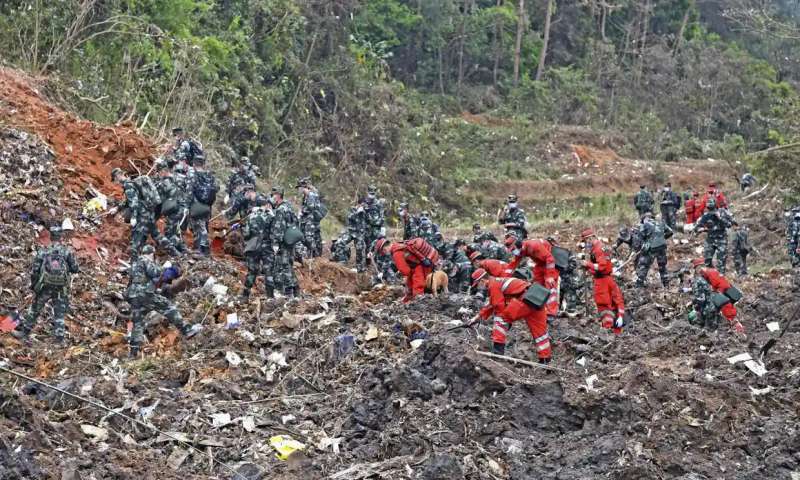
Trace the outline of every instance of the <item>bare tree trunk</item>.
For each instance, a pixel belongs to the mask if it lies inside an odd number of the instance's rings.
[[[547,0],[547,6],[544,29],[543,40],[543,44],[535,79],[539,82],[541,80],[544,70],[548,48],[550,35],[551,23],[553,11],[555,8],[555,0]]]
[[[601,5],[601,21],[600,28],[601,38],[603,42],[607,42],[606,33],[606,25],[608,12],[608,8],[605,3]]]
[[[514,64],[513,81],[514,87],[518,86],[519,80],[522,42],[525,25],[525,11],[524,0],[519,0],[518,5],[518,20],[516,36]]]
[[[638,48],[639,62],[635,77],[636,86],[640,84],[641,79],[643,72],[643,67],[645,56],[645,51],[646,47],[650,16],[651,4],[650,0],[646,0],[643,8],[641,24],[641,35],[638,44]]]
[[[458,66],[457,89],[457,94],[460,95],[464,76],[464,58],[465,36],[466,21],[469,9],[468,0],[464,0],[462,6],[463,10],[461,20],[459,27],[459,34]]]
[[[684,14],[680,28],[678,33],[673,51],[673,56],[678,54],[682,44],[691,11],[694,5],[690,2]]]
[[[439,77],[439,81],[440,92],[443,96],[445,92],[444,87],[444,70],[443,72],[444,67],[442,47],[440,46],[438,49],[438,61]]]
[[[495,24],[495,31],[493,43],[494,58],[493,73],[493,86],[497,88],[499,66],[501,58],[502,50],[503,29],[502,18],[499,14],[497,17]],[[497,0],[496,6],[501,7],[503,3],[503,0]]]

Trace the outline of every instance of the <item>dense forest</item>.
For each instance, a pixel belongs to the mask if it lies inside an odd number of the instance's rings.
[[[435,187],[415,192],[425,201],[452,182],[476,180],[487,174],[512,177],[528,174],[513,165],[525,161],[527,146],[558,125],[579,125],[625,138],[623,155],[667,161],[683,158],[727,157],[751,161],[763,176],[782,169],[791,149],[774,149],[779,155],[743,156],[798,140],[797,100],[800,81],[800,7],[796,0],[175,0],[6,0],[0,4],[0,54],[6,63],[46,77],[50,95],[94,121],[130,123],[155,136],[166,136],[172,126],[182,124],[226,162],[238,154],[256,159],[268,179],[288,179],[306,172],[322,183],[363,187],[369,177],[390,186],[391,180],[414,174]],[[500,130],[459,121],[464,113],[488,115]]]

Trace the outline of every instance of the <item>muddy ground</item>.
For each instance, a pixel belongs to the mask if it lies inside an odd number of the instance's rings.
[[[766,326],[777,321],[782,328],[797,315],[793,278],[781,248],[782,205],[767,193],[753,201],[734,200],[737,217],[748,220],[759,255],[753,258],[755,276],[734,280],[747,295],[739,306],[747,337],[736,337],[725,324],[716,333],[699,330],[685,322],[686,294],[654,287],[644,293],[624,288],[635,322],[619,338],[601,331],[591,308],[581,310],[577,318],[559,318],[553,326],[554,361],[549,369],[480,355],[489,348],[489,326],[457,328],[477,310],[473,300],[462,295],[426,296],[409,305],[399,304],[400,286],[371,288],[368,279],[321,259],[307,263],[299,271],[305,295],[300,299],[235,301],[244,271],[238,260],[221,253],[209,260],[182,260],[187,284],[175,298],[184,317],[207,327],[196,339],[185,341],[157,315],[149,317],[144,359],[128,362],[124,337],[129,313],[121,297],[127,282],[124,270],[124,226],[112,219],[81,218],[80,210],[89,178],[79,174],[85,163],[66,160],[57,139],[37,139],[32,128],[0,133],[0,177],[3,181],[3,221],[0,227],[0,307],[10,315],[29,306],[28,269],[36,245],[48,242],[39,225],[67,213],[80,225],[71,241],[80,254],[82,273],[75,278],[67,347],[55,348],[50,341],[49,311],[40,322],[29,347],[0,332],[1,366],[48,383],[124,414],[127,419],[7,373],[0,373],[0,479],[355,479],[378,478],[439,479],[711,479],[796,478],[800,473],[800,438],[797,432],[800,335],[792,328],[765,357],[763,377],[728,358],[748,351],[756,359],[761,346],[778,335]],[[530,334],[517,324],[508,356],[533,361]],[[306,446],[285,460],[278,459],[269,439],[277,435],[289,436]],[[695,255],[701,240],[679,235],[689,243],[671,246],[671,269]],[[564,244],[574,244],[575,225],[556,228]],[[48,118],[27,103],[13,107],[31,118]],[[610,222],[593,226],[611,238],[618,227]],[[98,182],[111,166],[91,160],[88,168],[98,168]],[[242,324],[235,328],[225,327],[234,312]],[[148,145],[145,140],[121,140],[122,144]],[[211,283],[227,287],[227,292],[212,292]]]

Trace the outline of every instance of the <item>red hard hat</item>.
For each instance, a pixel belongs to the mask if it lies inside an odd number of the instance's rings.
[[[376,241],[375,246],[375,251],[376,253],[380,253],[384,246],[387,242],[388,240],[385,238],[381,238]]]
[[[474,271],[471,276],[473,281],[471,285],[476,286],[480,280],[487,276],[488,274],[486,270],[482,268],[479,268]]]
[[[587,228],[581,232],[581,239],[584,240],[589,237],[594,236],[594,232],[593,229],[589,228]]]
[[[691,261],[691,263],[693,267],[697,267],[705,264],[705,260],[701,258],[696,258]]]
[[[483,255],[478,251],[472,251],[474,252],[470,253],[469,258],[470,261],[474,261],[477,259],[482,257]]]

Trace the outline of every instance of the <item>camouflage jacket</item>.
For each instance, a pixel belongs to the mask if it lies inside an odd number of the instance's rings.
[[[180,204],[182,199],[183,193],[180,189],[174,177],[171,176],[159,177],[157,187],[162,200],[162,204],[170,200],[175,200]]]
[[[631,249],[633,251],[640,251],[643,245],[643,239],[641,231],[639,227],[635,227],[631,229],[627,237],[619,236],[617,240],[614,248],[617,248],[623,244],[627,244]]]
[[[477,248],[486,259],[495,259],[505,261],[509,261],[511,255],[506,248],[503,247],[500,243],[492,241],[485,242],[477,246]]]
[[[57,255],[64,259],[66,263],[67,270],[69,274],[74,274],[79,272],[78,264],[74,253],[71,248],[64,244],[59,242],[55,242],[50,245],[42,248],[37,251],[32,264],[31,273],[31,287],[36,288],[42,278],[44,264],[44,260],[53,252],[57,252]]]
[[[800,220],[792,220],[787,229],[787,242],[791,247],[796,248],[800,245]]]
[[[739,230],[734,232],[732,237],[732,241],[733,251],[748,254],[751,250],[751,246],[749,240],[749,231],[745,228],[740,228]]]
[[[693,305],[697,311],[705,313],[709,307],[714,305],[711,302],[711,296],[713,293],[713,289],[706,279],[699,275],[694,278],[692,283]]]
[[[272,246],[279,246],[283,244],[283,240],[286,230],[291,226],[297,227],[298,222],[292,206],[288,201],[283,201],[281,204],[274,208],[274,217],[270,232],[270,241]]]
[[[271,238],[270,233],[275,214],[271,210],[261,209],[256,209],[247,216],[245,225],[242,230],[242,235],[247,244],[252,238],[260,238],[259,249],[262,250],[271,246]]]
[[[162,268],[142,254],[133,263],[129,271],[129,284],[126,294],[129,299],[150,295],[156,293],[156,284],[162,275]]]
[[[445,242],[438,226],[426,218],[421,218],[418,231],[418,236],[423,239],[441,253],[445,246]]]
[[[708,211],[702,215],[696,224],[696,229],[706,229],[708,233],[708,238],[717,240],[722,239],[727,239],[727,229],[732,226],[730,215],[723,210],[716,210],[714,211]]]
[[[420,227],[418,218],[408,213],[407,217],[403,218],[403,240],[409,240],[420,236]]]
[[[172,176],[174,182],[178,193],[178,202],[180,207],[185,208],[189,208],[194,200],[193,194],[190,188],[194,172],[194,169],[190,167],[189,171],[186,173],[175,171]]]
[[[190,189],[193,195],[193,198],[199,202],[209,205],[213,205],[218,188],[215,176],[210,170],[197,170],[195,169],[190,177]],[[200,200],[204,197],[210,201]]]
[[[366,234],[367,229],[366,216],[366,212],[363,208],[355,207],[351,207],[347,216],[347,232],[353,236],[362,236]]]
[[[634,205],[636,209],[644,209],[651,210],[653,206],[654,202],[652,195],[649,191],[645,190],[640,190],[634,197]]]
[[[122,182],[122,186],[124,195],[124,199],[120,207],[129,210],[132,216],[138,216],[144,207],[139,190],[132,179],[127,179]]]
[[[375,233],[384,227],[385,218],[383,209],[384,201],[383,199],[377,199],[372,203],[367,205],[365,212],[366,221],[369,232],[374,234]]]
[[[527,233],[526,228],[526,222],[527,222],[525,214],[523,210],[519,208],[512,209],[506,208],[503,211],[499,219],[499,224],[504,226],[508,230],[510,229],[519,232]]]
[[[322,204],[319,194],[315,190],[311,189],[303,198],[300,215],[300,221],[304,223],[309,222],[316,222],[316,216],[321,216]]]
[[[681,204],[681,199],[679,195],[673,191],[662,190],[660,197],[660,206],[664,207],[668,206],[673,208],[676,210],[680,208]]]
[[[236,197],[233,203],[226,212],[225,215],[228,220],[234,220],[237,216],[242,219],[248,216],[251,207],[256,206],[265,206],[267,203],[267,198],[260,194],[256,194],[256,198],[252,201],[243,196]]]
[[[249,168],[243,170],[240,169],[236,171],[229,177],[226,188],[226,192],[230,195],[237,193],[246,185],[256,186],[256,177],[255,172]]]
[[[666,248],[666,239],[671,236],[672,231],[664,222],[660,222],[653,220],[647,220],[642,223],[640,228],[641,232],[642,247],[645,253],[651,249]]]

